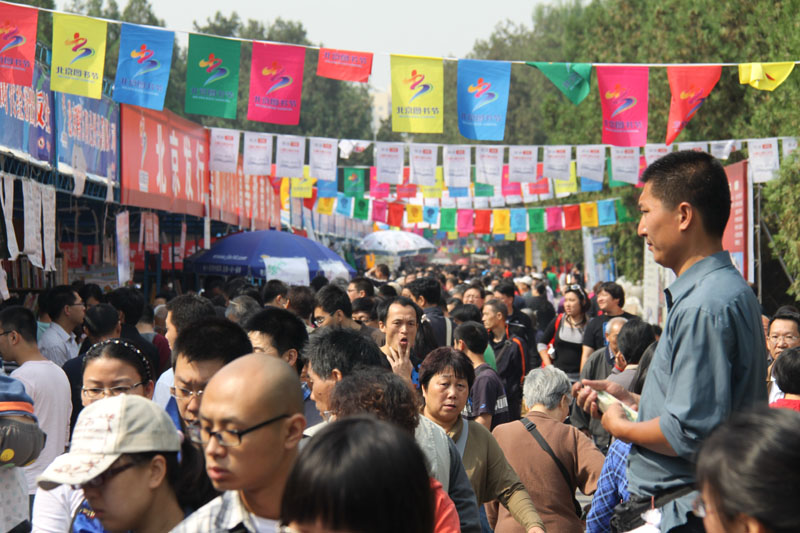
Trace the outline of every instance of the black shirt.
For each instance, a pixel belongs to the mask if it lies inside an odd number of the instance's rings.
[[[606,325],[611,318],[620,317],[627,319],[635,318],[635,315],[625,312],[620,315],[611,316],[604,314],[591,319],[588,324],[584,332],[583,345],[590,346],[594,351],[605,346],[605,337]]]
[[[472,420],[483,414],[488,414],[492,416],[491,429],[502,423],[510,422],[508,401],[502,381],[494,370],[487,364],[481,364],[475,370],[475,378],[464,413],[465,418]]]

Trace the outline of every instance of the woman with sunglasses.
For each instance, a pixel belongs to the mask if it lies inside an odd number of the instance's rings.
[[[554,365],[566,373],[572,382],[579,379],[581,357],[584,332],[588,319],[586,314],[592,304],[583,289],[577,283],[566,287],[564,294],[564,312],[557,315],[544,330],[538,348],[544,366]]]

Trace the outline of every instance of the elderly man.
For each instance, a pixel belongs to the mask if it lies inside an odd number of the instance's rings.
[[[627,319],[635,318],[633,315],[622,310],[625,302],[625,296],[623,288],[619,284],[612,282],[601,283],[597,296],[597,303],[602,314],[591,319],[587,325],[584,333],[581,363],[581,369],[585,365],[588,358],[595,350],[602,348],[604,343],[605,331],[610,320],[615,317],[621,317]]]
[[[245,532],[277,531],[280,507],[284,486],[296,457],[306,423],[303,414],[303,400],[298,373],[282,360],[262,354],[251,354],[240,358],[223,368],[209,381],[199,416],[200,424],[193,437],[205,450],[206,470],[215,488],[223,494],[196,511],[175,528],[173,532]]]
[[[800,346],[800,314],[790,311],[779,310],[770,320],[768,325],[767,346],[769,350],[769,354],[773,362],[769,367],[767,384],[769,397],[769,403],[773,403],[784,397],[784,394],[778,386],[772,373],[774,363],[783,351],[789,348]]]

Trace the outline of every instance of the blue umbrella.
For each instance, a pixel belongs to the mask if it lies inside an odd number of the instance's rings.
[[[237,275],[266,278],[264,256],[275,258],[303,258],[307,261],[310,279],[314,278],[318,272],[324,274],[326,269],[339,266],[332,262],[339,262],[351,276],[355,274],[355,270],[337,254],[318,243],[298,235],[272,230],[242,232],[227,236],[217,241],[207,250],[201,251],[185,259],[190,269],[200,274]]]

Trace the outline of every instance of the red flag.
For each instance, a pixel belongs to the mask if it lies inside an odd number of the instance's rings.
[[[345,81],[361,82],[364,83],[368,82],[372,67],[373,54],[368,52],[360,52],[321,48],[319,52],[317,74],[319,76]]]
[[[405,205],[401,203],[394,202],[389,204],[387,223],[389,226],[398,227],[402,226],[404,211],[405,213]]]
[[[474,213],[475,217],[474,224],[474,232],[477,234],[487,234],[491,233],[491,220],[492,210],[475,210]]]
[[[396,187],[397,198],[412,198],[416,196],[417,192],[417,184],[403,184]]]
[[[312,197],[303,199],[303,205],[310,210],[313,210],[314,206],[315,206],[318,194],[318,190],[317,187],[312,187]]]
[[[576,230],[581,228],[581,224],[580,205],[568,205],[563,207],[564,219],[564,230]]]
[[[28,87],[32,86],[37,32],[38,10],[36,9],[3,3],[0,21],[0,81],[16,85]]]
[[[704,102],[720,79],[722,68],[720,64],[713,66],[690,66],[668,67],[667,72],[672,95],[666,135],[666,144],[671,144],[684,128]]]

